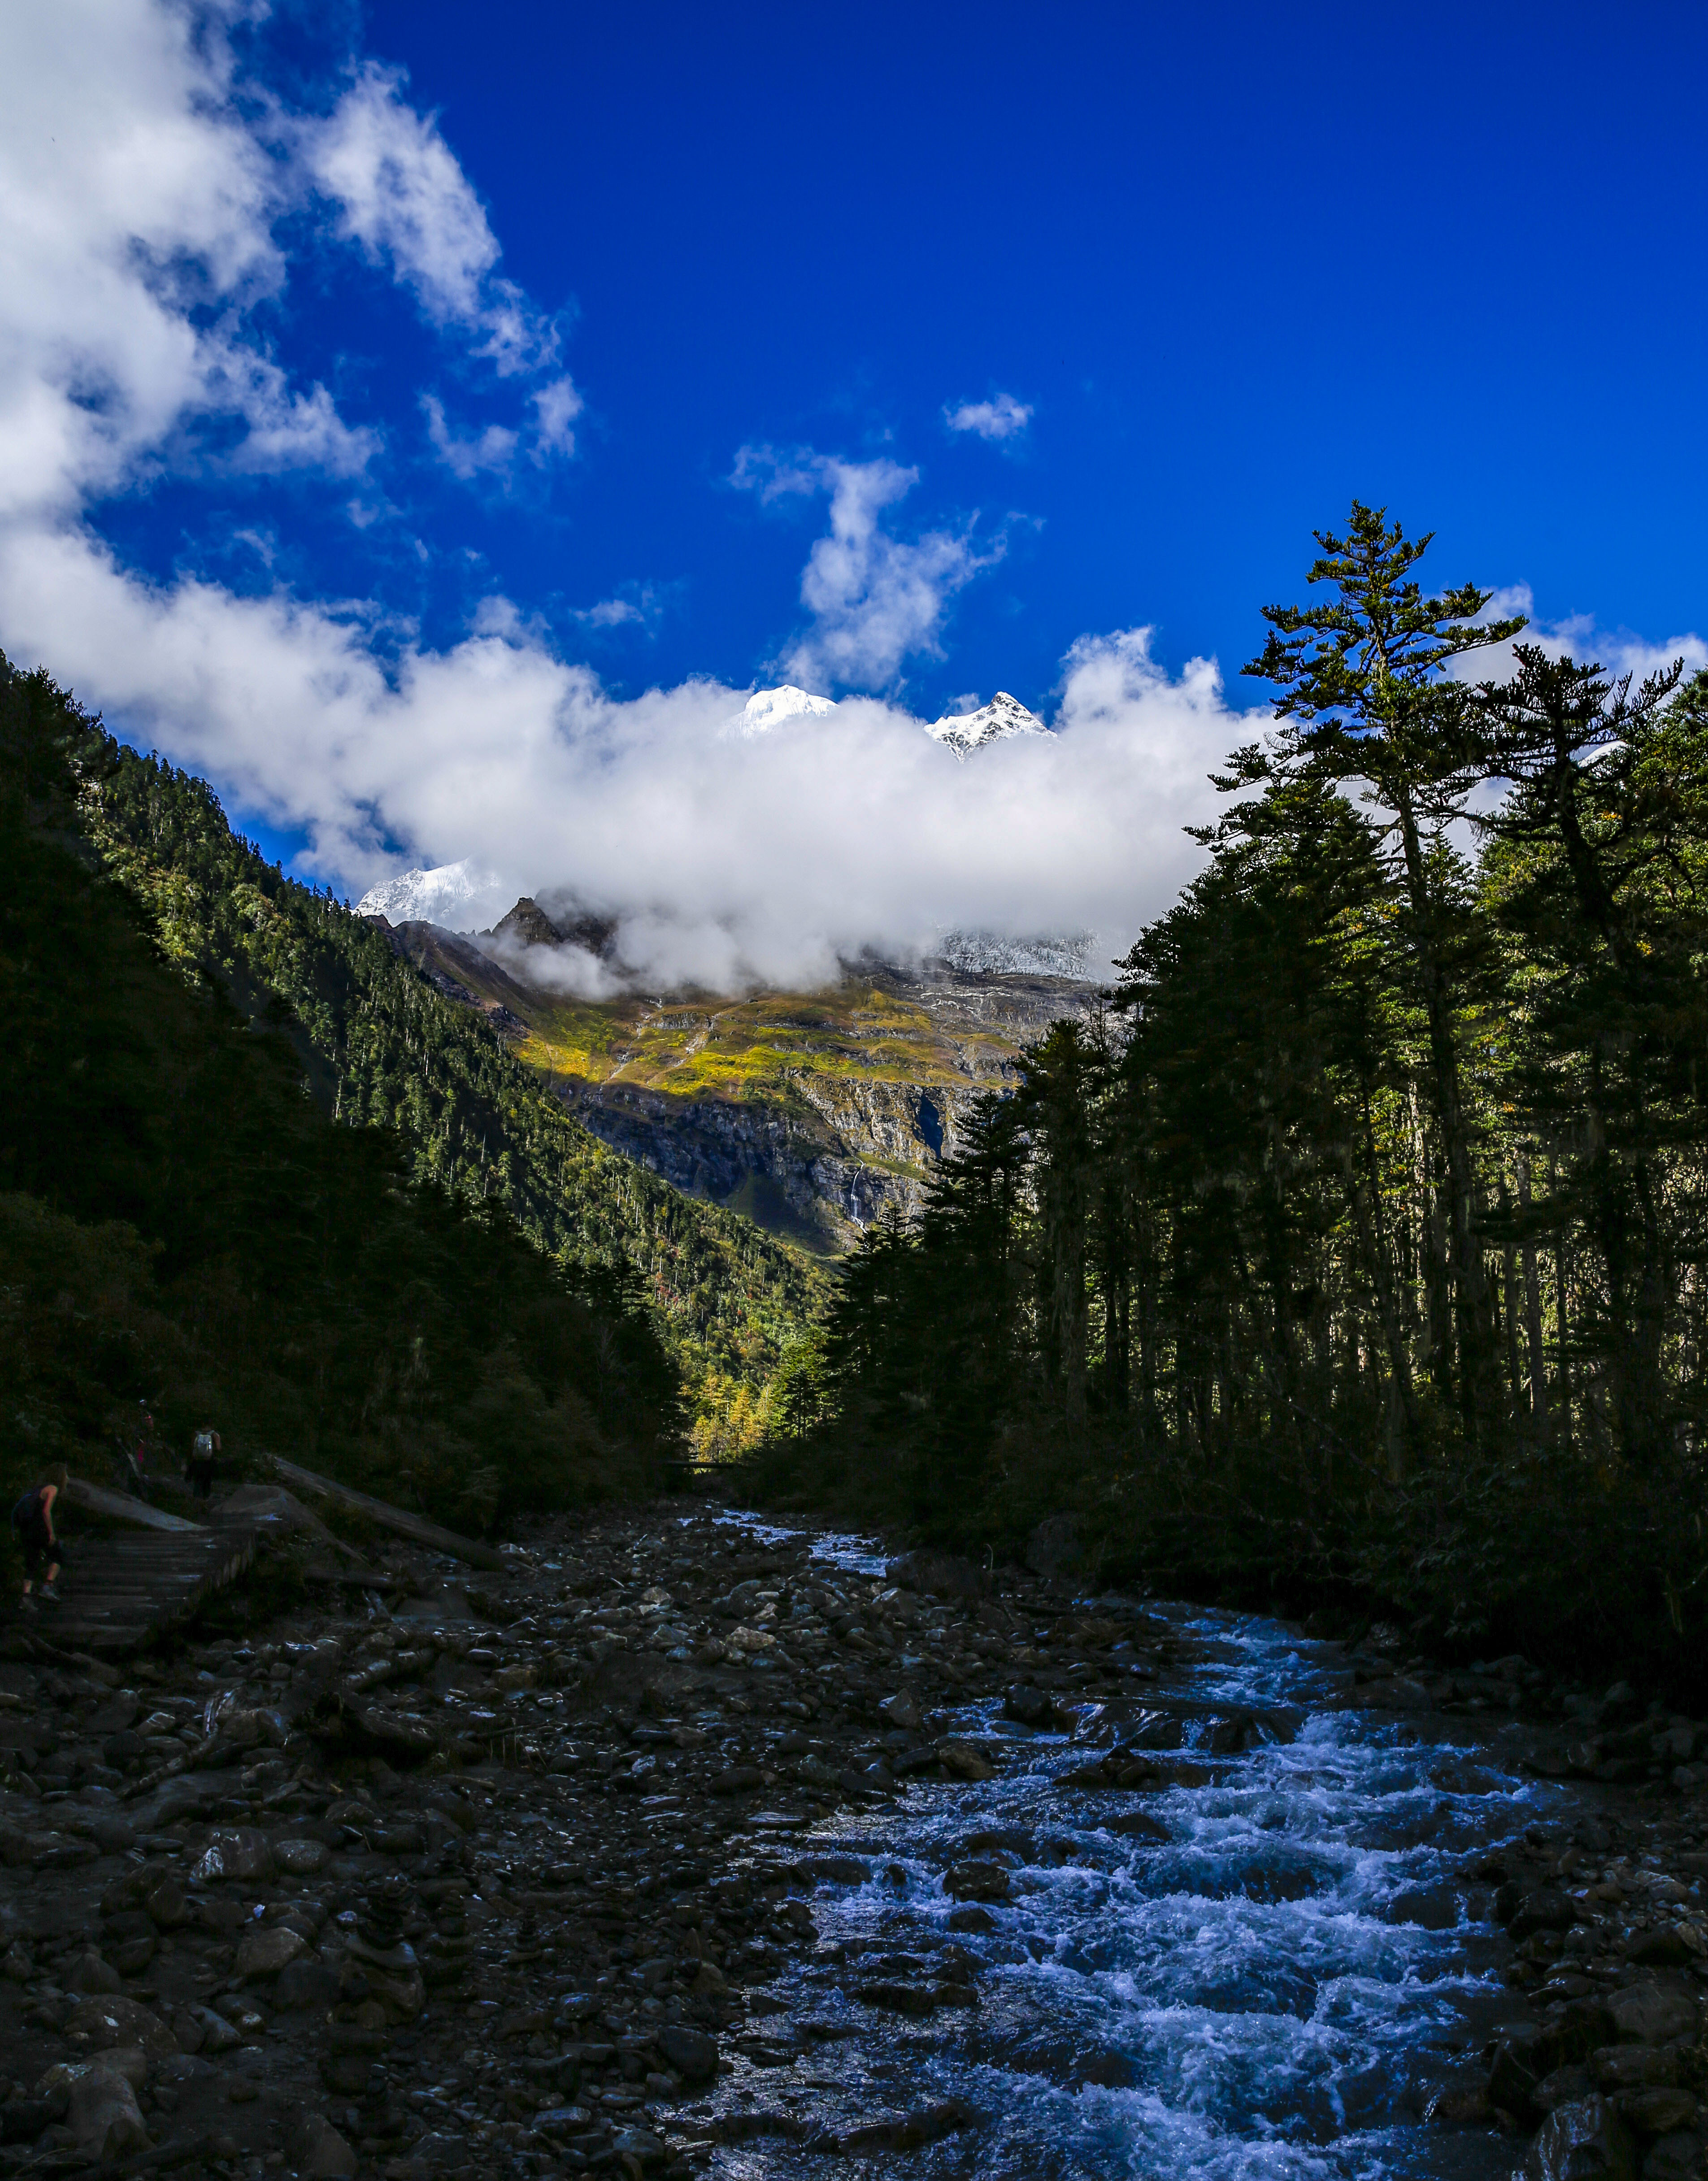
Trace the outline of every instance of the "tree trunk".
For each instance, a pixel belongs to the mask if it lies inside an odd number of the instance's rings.
[[[1490,1300],[1478,1232],[1480,1208],[1465,1116],[1450,999],[1434,941],[1434,904],[1425,853],[1409,792],[1401,792],[1396,800],[1413,925],[1419,980],[1428,1026],[1434,1116],[1440,1135],[1447,1204],[1447,1253],[1453,1275],[1459,1402],[1468,1436],[1473,1444],[1492,1429],[1502,1411],[1494,1341]]]

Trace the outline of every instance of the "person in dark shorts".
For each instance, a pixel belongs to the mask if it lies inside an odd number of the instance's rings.
[[[58,1603],[56,1584],[64,1559],[63,1547],[56,1534],[52,1511],[67,1482],[67,1473],[62,1466],[21,1497],[12,1510],[11,1521],[19,1540],[25,1560],[24,1598],[32,1599],[36,1576],[41,1576],[41,1598]]]
[[[222,1449],[221,1434],[209,1427],[205,1427],[196,1433],[185,1461],[185,1472],[196,1498],[204,1499],[209,1499],[217,1462]]]

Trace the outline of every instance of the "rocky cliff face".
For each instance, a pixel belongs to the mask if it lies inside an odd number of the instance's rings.
[[[700,996],[586,1002],[528,983],[528,956],[506,941],[546,944],[563,936],[532,902],[523,902],[483,941],[416,921],[395,928],[392,941],[448,995],[484,1013],[594,1134],[688,1194],[732,1205],[772,1231],[821,1253],[843,1250],[891,1206],[915,1210],[935,1165],[956,1149],[970,1102],[1012,1074],[1019,1049],[1058,1017],[1088,1013],[1097,988],[1070,978],[959,969],[942,961],[909,972],[868,961],[829,991],[732,1000]]]

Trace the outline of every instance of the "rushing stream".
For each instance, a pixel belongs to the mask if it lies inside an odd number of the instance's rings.
[[[1467,1858],[1550,1815],[1560,1791],[1517,1775],[1471,1730],[1431,1741],[1404,1720],[1333,1705],[1347,1677],[1342,1655],[1270,1621],[1149,1604],[1173,1626],[1180,1663],[1135,1693],[1183,1711],[1186,1758],[1200,1744],[1205,1781],[1143,1796],[1057,1784],[1097,1753],[1059,1733],[1029,1733],[987,1703],[959,1714],[954,1730],[1004,1743],[999,1775],[980,1786],[911,1787],[878,1819],[795,1835],[792,1852],[822,1861],[812,1907],[821,1938],[817,1960],[770,1987],[776,2065],[731,2077],[719,2107],[754,2116],[754,2138],[719,2150],[712,2171],[730,2178],[826,2172],[810,2145],[779,2132],[786,2122],[838,2132],[956,2099],[976,2111],[980,2124],[915,2150],[874,2151],[870,2171],[1047,2181],[1068,2177],[1444,2178],[1474,2181],[1512,2171],[1516,2146],[1490,2130],[1440,2129],[1420,2118],[1433,2090],[1469,2076],[1495,2024],[1523,2011],[1499,1974],[1504,1942],[1468,1899]],[[978,2002],[914,2019],[861,2002],[856,1988],[884,1978],[930,1986],[957,1947],[975,1963]],[[944,1869],[972,1853],[1008,1865],[1011,1894],[989,1908],[990,1930],[953,1929]],[[1258,1739],[1238,1754],[1207,1754],[1218,1712],[1254,1714]],[[854,1540],[823,1540],[819,1550],[849,1569],[865,1566]]]

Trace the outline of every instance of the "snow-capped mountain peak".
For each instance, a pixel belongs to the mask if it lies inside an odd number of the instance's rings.
[[[1009,693],[998,691],[990,703],[969,714],[942,717],[925,731],[952,751],[959,761],[992,742],[1019,735],[1048,734],[1049,728]]]
[[[749,737],[765,733],[787,720],[804,715],[823,716],[836,710],[835,701],[789,684],[756,691],[749,698],[742,712],[733,716],[728,724],[734,732]]]
[[[515,898],[516,888],[507,886],[499,875],[468,859],[433,869],[416,869],[382,882],[369,890],[357,904],[358,914],[384,916],[394,925],[412,921],[429,922],[455,931],[477,930],[490,924]]]

